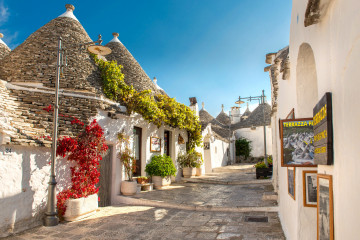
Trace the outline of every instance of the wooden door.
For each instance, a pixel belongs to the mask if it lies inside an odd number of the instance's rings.
[[[142,129],[138,127],[134,127],[133,132],[133,150],[136,161],[136,171],[133,176],[141,176],[141,145],[142,133]]]
[[[111,173],[112,175],[111,166],[111,161],[113,150],[113,146],[109,146],[109,148],[104,156],[100,162],[100,174],[98,186],[99,188],[98,197],[99,195],[99,207],[105,207],[111,205]]]
[[[165,155],[170,156],[170,132],[168,131],[164,131],[164,153]]]

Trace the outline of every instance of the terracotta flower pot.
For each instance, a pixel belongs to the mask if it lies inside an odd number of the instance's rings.
[[[149,178],[147,179],[137,178],[138,185],[139,184],[144,184],[149,183]]]
[[[135,195],[137,191],[137,182],[135,181],[122,181],[121,184],[121,194],[124,195],[128,196],[133,195]]]
[[[171,179],[168,175],[168,177],[161,178],[163,177],[157,176],[152,176],[152,181],[154,184],[154,188],[156,189],[160,189],[165,186],[169,186],[171,183]]]
[[[196,168],[192,168],[186,167],[184,169],[183,167],[183,172],[184,178],[190,178],[195,176],[196,174]]]

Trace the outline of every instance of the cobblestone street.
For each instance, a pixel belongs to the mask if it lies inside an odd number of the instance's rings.
[[[166,189],[140,193],[133,197],[123,197],[131,204],[120,204],[115,206],[100,208],[96,214],[86,219],[76,222],[62,223],[55,227],[38,227],[20,234],[7,238],[8,239],[244,239],[285,239],[278,217],[276,204],[275,200],[264,197],[272,194],[272,187],[269,180],[260,179],[253,182],[255,175],[253,171],[239,170],[239,171],[215,173],[199,178],[187,179],[188,183],[183,182],[177,183]],[[140,200],[146,202],[148,206],[133,205]],[[262,211],[263,207],[269,207],[270,211]],[[210,182],[218,181],[223,183],[214,184]],[[204,206],[204,208],[196,208],[196,206]]]

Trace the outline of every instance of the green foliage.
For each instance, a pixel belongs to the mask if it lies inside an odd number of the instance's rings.
[[[171,176],[175,176],[176,172],[176,169],[171,157],[168,156],[164,154],[165,155],[156,155],[152,157],[150,163],[146,164],[145,171],[148,175],[153,176],[159,176],[164,177]]]
[[[267,168],[265,163],[262,158],[262,161],[259,162],[254,165],[255,168]],[[270,154],[267,159],[269,167],[272,167],[273,163],[272,157]]]
[[[245,158],[248,158],[250,155],[252,149],[251,146],[251,141],[250,141],[245,138],[242,138],[242,137],[235,141],[236,153],[237,156],[245,156]]]
[[[141,115],[147,121],[159,127],[164,123],[165,124],[187,130],[189,134],[189,141],[187,146],[189,150],[201,145],[201,126],[198,118],[189,107],[176,101],[175,98],[171,98],[165,95],[160,94],[156,95],[157,101],[155,99],[151,94],[151,90],[146,90],[139,92],[135,90],[132,86],[127,85],[124,81],[124,74],[121,73],[122,66],[115,61],[108,62],[103,60],[92,54],[95,62],[101,71],[104,92],[107,97],[115,101],[119,101],[126,105],[128,114],[135,112]]]
[[[202,154],[195,151],[196,150],[192,150],[185,154],[179,155],[177,161],[180,167],[183,168],[187,167],[194,168],[199,168],[203,162]]]
[[[262,161],[263,162],[259,162],[254,165],[255,168],[267,168],[264,162]]]

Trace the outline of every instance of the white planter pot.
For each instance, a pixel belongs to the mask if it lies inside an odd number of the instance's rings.
[[[184,169],[183,167],[183,172],[184,178],[190,178],[195,176],[196,174],[196,168],[192,168],[186,167]]]
[[[84,197],[76,199],[68,199],[66,202],[66,210],[64,215],[64,219],[67,221],[75,221],[89,216],[95,213],[98,208],[98,194],[94,194],[87,197]]]
[[[135,181],[122,181],[121,184],[121,194],[124,195],[128,196],[133,195],[135,195],[137,192],[137,182]]]
[[[196,175],[194,176],[201,176],[202,174],[202,168],[196,168]]]
[[[152,176],[152,181],[154,184],[154,188],[156,189],[160,189],[165,186],[169,186],[171,183],[171,178],[169,177],[165,177],[163,178],[159,176]]]

